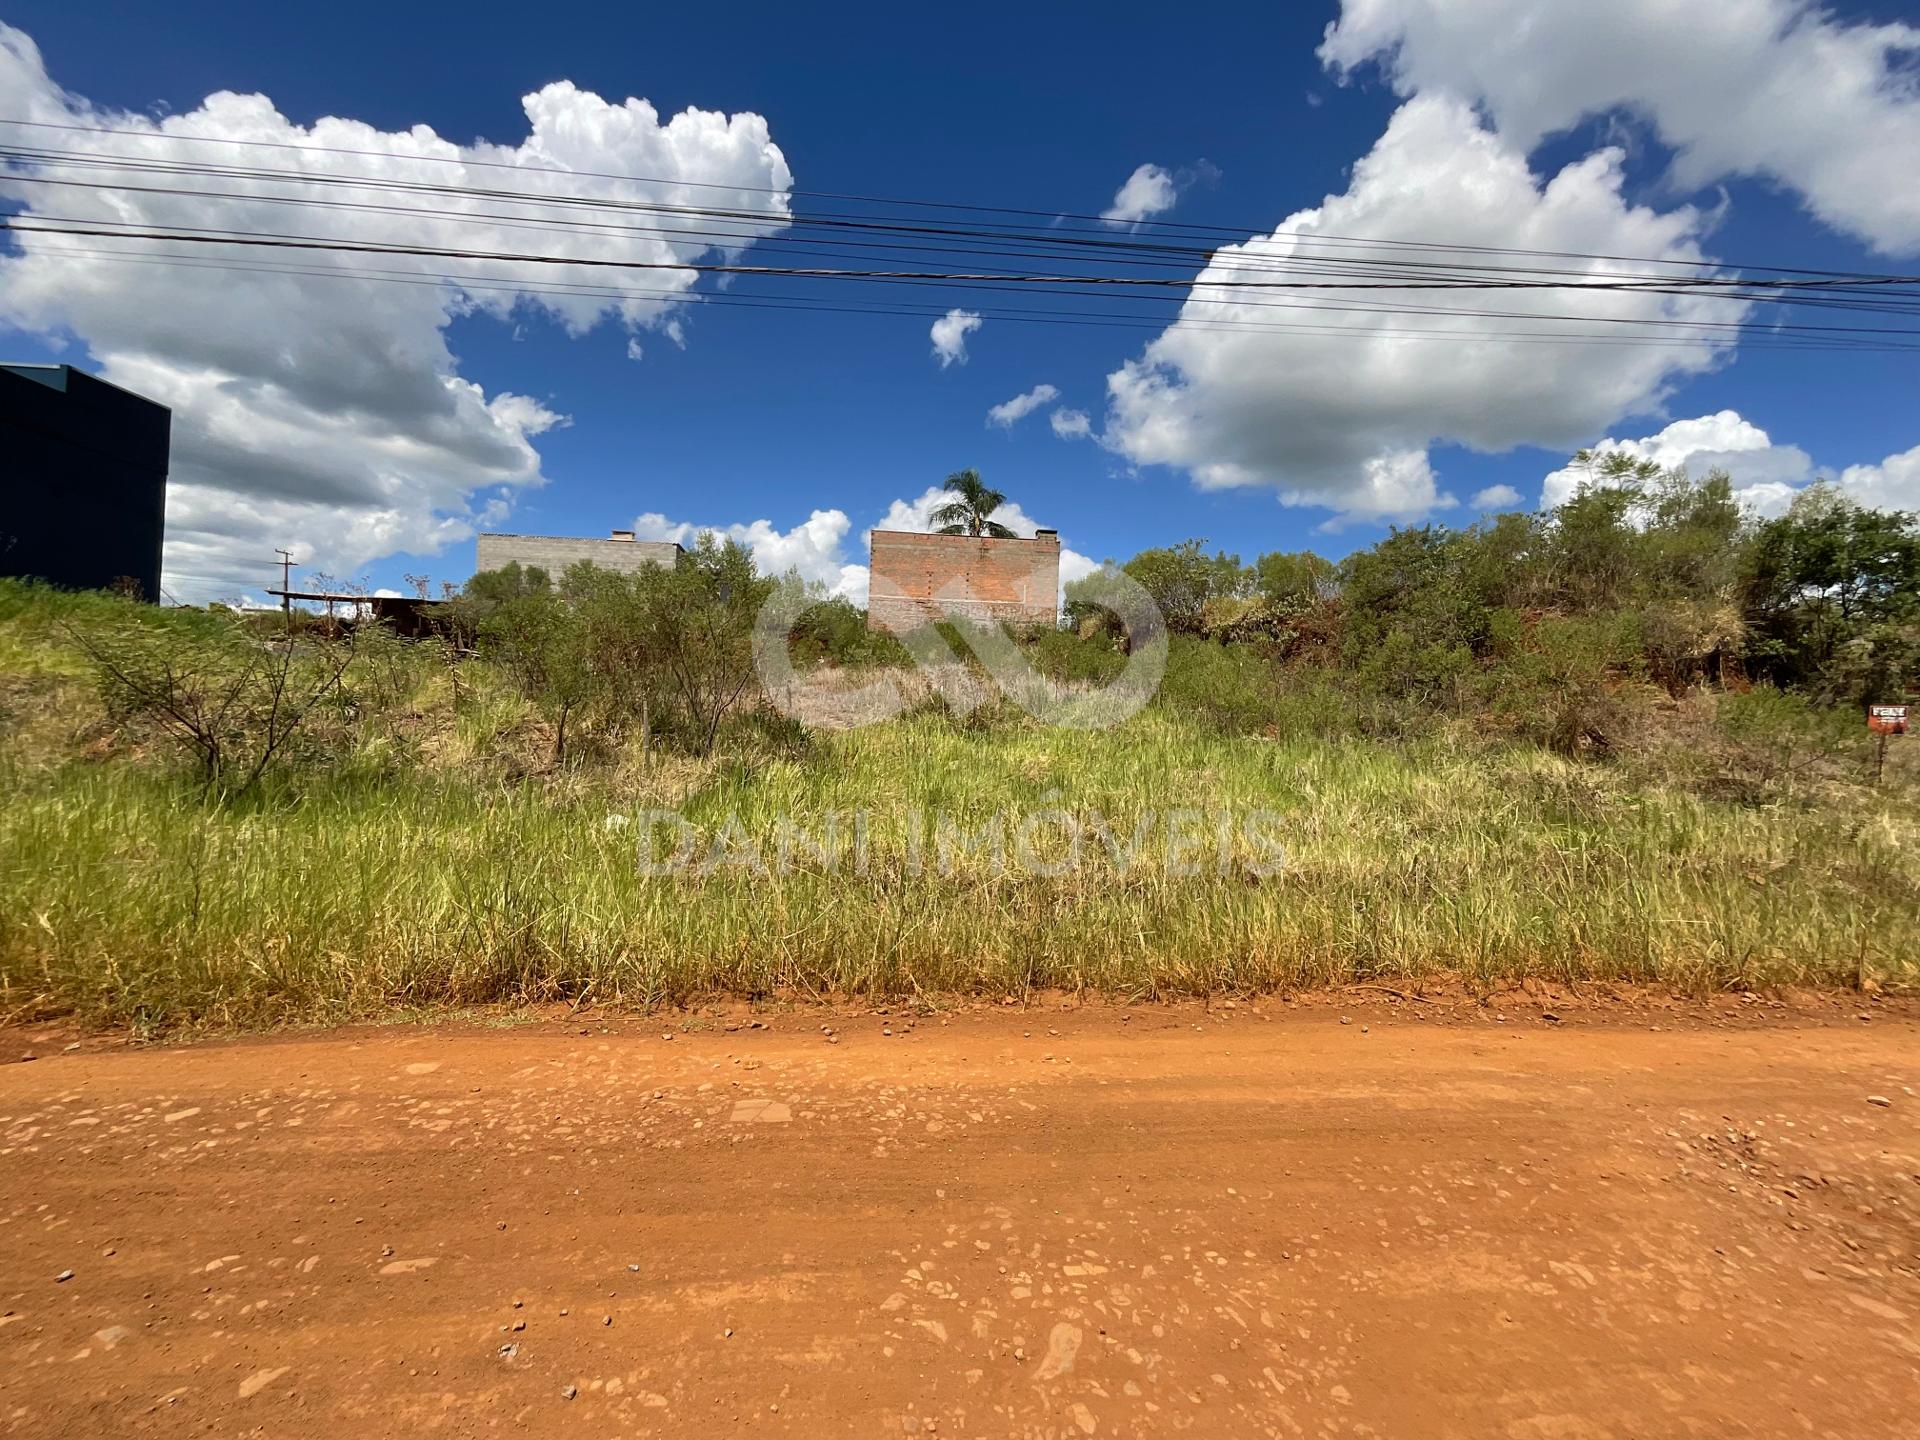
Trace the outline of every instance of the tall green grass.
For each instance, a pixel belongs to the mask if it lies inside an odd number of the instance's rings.
[[[414,767],[395,774],[345,767],[269,791],[248,807],[199,805],[190,789],[154,766],[84,761],[0,769],[0,1011],[157,1025],[361,1017],[396,1007],[557,998],[653,1003],[711,995],[1016,994],[1042,986],[1154,996],[1457,975],[1481,984],[1518,976],[1656,981],[1690,989],[1788,983],[1915,988],[1920,886],[1915,827],[1893,804],[1731,806],[1521,746],[1483,747],[1444,732],[1423,743],[1231,737],[1155,708],[1113,733],[973,728],[933,713],[816,739],[799,757],[664,768],[620,787],[497,780]],[[1246,843],[1194,874],[1173,874],[1162,846],[1123,871],[1097,844],[1053,876],[959,855],[943,874],[931,840],[917,869],[903,832],[913,812],[976,826],[997,813],[1101,815],[1123,836],[1148,812],[1276,813],[1288,863],[1262,876]],[[767,874],[739,864],[665,876],[639,873],[636,826],[609,820],[655,806],[680,809],[707,842],[731,822],[760,847]],[[783,815],[810,833],[864,808],[870,817],[868,865],[779,871],[775,838]]]

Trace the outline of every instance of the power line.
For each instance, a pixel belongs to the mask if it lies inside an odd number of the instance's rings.
[[[654,236],[674,258],[653,260],[435,246],[272,231],[26,214],[0,223],[20,233],[215,247],[234,246],[520,265],[687,272],[757,281],[765,278],[1063,296],[1180,305],[1178,315],[1145,320],[1112,312],[1030,311],[1025,319],[1332,333],[1530,339],[1584,343],[1723,344],[1737,336],[1797,348],[1910,349],[1896,338],[1920,333],[1907,328],[1546,312],[1368,301],[1253,299],[1248,291],[1481,292],[1500,290],[1594,291],[1900,315],[1920,313],[1919,277],[1764,267],[1784,278],[1755,281],[1743,276],[1626,274],[1580,269],[1317,253],[1300,248],[1325,242],[1437,254],[1469,253],[1703,268],[1715,262],[1603,256],[1304,235],[1252,238],[1294,247],[1285,255],[1220,254],[1199,247],[1124,240],[1107,233],[1094,240],[1014,233],[1004,226],[902,225],[882,217],[829,217],[443,185],[401,180],[0,147],[0,160],[72,168],[487,199],[522,208],[583,207],[749,227],[742,230],[634,225],[564,216],[529,217],[294,195],[244,193],[17,175],[15,181],[204,201],[259,202],[472,224],[484,221],[513,228]],[[1262,325],[1237,315],[1247,309],[1414,315],[1679,331],[1683,337],[1422,327]],[[897,251],[1162,268],[1202,266],[1199,275],[1149,276],[979,267],[966,270],[865,269],[845,263]],[[717,249],[723,254],[756,245],[843,261],[841,268],[703,263],[693,257]],[[536,285],[520,279],[438,276],[424,282],[521,293],[631,298],[647,293]],[[336,148],[170,136],[37,122],[0,122],[329,153]],[[673,303],[742,303],[750,297],[686,289],[647,296]],[[373,278],[368,271],[228,266],[256,272]],[[846,231],[851,239],[814,238],[768,233],[770,227]],[[811,297],[769,297],[766,308],[825,309]],[[488,167],[579,177],[596,173],[476,161]],[[397,157],[382,151],[339,151],[351,153],[462,163],[449,157]],[[1231,310],[1233,316],[1189,315],[1196,306]],[[884,306],[838,307],[845,313],[890,313]],[[742,190],[712,182],[645,181]],[[693,256],[673,254],[676,242],[695,244]],[[896,306],[891,313],[926,313]]]
[[[1017,216],[1056,223],[1062,220],[1099,221],[1101,230],[1074,232],[1103,234],[1119,239],[1103,215],[813,190],[572,169],[462,156],[407,155],[385,150],[183,134],[125,128],[0,118],[0,124],[57,131],[111,135],[178,144],[216,144],[247,148],[374,158],[389,162],[432,164],[628,183],[787,197],[798,196],[865,204]],[[1299,237],[1313,240],[1464,253],[1485,253],[1705,268],[1723,268],[1805,275],[1848,275],[1857,273],[1671,257],[1640,257],[1605,254],[1348,236],[1328,232]],[[1227,237],[1235,243],[1275,233],[1273,223],[1222,227],[1151,218],[1137,225],[1175,235]],[[279,172],[307,182],[323,178],[310,171]],[[547,199],[571,199],[586,203],[605,203],[601,197],[543,197]],[[142,157],[110,157],[152,164]]]
[[[836,259],[885,257],[889,251],[952,253],[1060,261],[1058,252],[1014,249],[1000,243],[1005,237],[981,235],[986,245],[900,241],[810,239],[767,232],[770,216],[757,217],[752,230],[736,231],[630,225],[565,217],[505,216],[497,212],[386,205],[303,196],[221,192],[179,187],[138,186],[37,176],[16,176],[18,182],[242,203],[258,203],[441,219],[465,223],[486,220],[512,228],[545,230],[560,227],[599,233],[651,235],[670,245],[676,240],[702,241],[700,248],[737,249],[751,244],[782,247],[783,252]],[[1199,251],[1182,252],[1178,258],[1103,256],[1108,264],[1189,268],[1201,260],[1209,272],[1301,273],[1318,264],[1334,274],[1394,276],[1417,262],[1346,256],[1324,256],[1297,250],[1289,255],[1254,258],[1243,253],[1230,258]],[[1643,283],[1664,277],[1534,267],[1453,264],[1439,268],[1423,265],[1406,273],[1428,280],[1465,281],[1485,272],[1546,277],[1571,274],[1582,282],[1609,277]],[[1835,272],[1829,277],[1839,284],[1890,282],[1900,277],[1866,276]],[[968,236],[965,230],[907,226],[918,234]],[[549,197],[529,196],[510,198],[507,203],[530,206],[547,204]],[[714,212],[726,221],[744,220],[746,212]],[[297,183],[334,183],[338,177],[313,177]],[[1886,309],[1879,296],[1899,294],[1882,288],[1873,308]],[[1055,243],[1042,237],[1022,237],[1041,243]],[[664,207],[683,212],[690,207]],[[889,233],[901,227],[882,227]]]
[[[1198,288],[1309,290],[1580,290],[1674,295],[1695,292],[1742,300],[1773,300],[1779,291],[1837,289],[1920,284],[1920,276],[1890,276],[1869,280],[1784,279],[1767,282],[1763,292],[1743,279],[1714,276],[1636,280],[1501,279],[1477,278],[1434,280],[1299,280],[1190,278],[965,271],[863,270],[714,263],[689,259],[645,260],[600,256],[573,256],[352,240],[269,231],[225,231],[212,227],[173,227],[169,229],[105,229],[103,225],[131,226],[139,222],[117,222],[34,215],[30,224],[11,217],[0,226],[18,232],[365,254],[399,255],[592,268],[687,271],[703,274],[786,277],[877,282],[926,281],[1021,285],[1036,284],[1163,288],[1179,290]]]
[[[1156,330],[1172,326],[1203,332],[1261,331],[1357,337],[1429,338],[1530,343],[1725,347],[1740,339],[1763,342],[1775,348],[1893,352],[1920,347],[1871,338],[1879,333],[1920,336],[1920,331],[1837,327],[1783,327],[1754,322],[1692,322],[1619,319],[1621,325],[1671,324],[1692,330],[1724,324],[1745,334],[1699,334],[1674,336],[1584,335],[1555,332],[1259,322],[1188,317],[1184,308],[1197,305],[1239,306],[1235,302],[1187,299],[1179,313],[1146,318],[1101,311],[1038,310],[983,306],[977,313],[988,319]],[[117,262],[243,273],[458,288],[481,292],[620,300],[641,299],[684,304],[926,318],[946,313],[941,304],[836,305],[814,297],[639,289],[562,283],[542,284],[493,277],[346,268],[240,264],[211,257],[140,254],[83,247],[63,247],[54,253],[80,255]],[[1404,313],[1454,318],[1591,321],[1592,317],[1539,315],[1526,312],[1457,311],[1427,307],[1355,307],[1333,302],[1258,302],[1270,307],[1342,313]],[[1777,335],[1783,329],[1834,333]]]
[[[1762,286],[1753,288],[1743,280],[1711,277],[1715,282],[1744,288],[1730,289],[1727,296],[1744,304],[1756,301],[1803,304],[1876,313],[1915,313],[1911,307],[1900,303],[1907,295],[1889,288],[1904,277],[1855,275],[1845,272],[1828,272],[1834,282],[1844,286],[1870,284],[1883,287],[1867,300],[1855,295],[1831,293],[1836,285],[1822,283],[1819,297],[1803,292],[1788,296]],[[685,235],[725,249],[748,243],[767,245],[791,245],[791,237],[765,234],[766,225],[774,222],[766,212],[708,212],[736,222],[751,217],[756,228],[748,232],[726,231],[722,232],[674,230],[655,227],[610,226],[568,218],[556,223],[581,226],[596,230],[613,229],[677,237]],[[1220,282],[1203,278],[1218,272],[1235,272],[1248,268],[1297,274],[1303,265],[1311,262],[1330,266],[1336,261],[1346,264],[1345,269],[1328,273],[1375,275],[1380,269],[1412,263],[1343,256],[1327,257],[1296,252],[1285,257],[1273,257],[1274,263],[1248,266],[1244,254],[1230,259],[1211,255],[1201,283],[1216,284]],[[476,217],[473,211],[424,211],[417,207],[384,207],[300,197],[249,194],[237,195],[195,190],[166,191],[194,197],[240,201],[253,200],[312,205],[343,205],[347,208],[408,215],[427,213],[469,223]],[[1460,273],[1457,267],[1451,265],[1443,272],[1425,266],[1412,273],[1420,278],[1404,285],[1381,283],[1376,288],[1384,289],[1425,287],[1438,289],[1465,288],[1480,276]],[[1122,277],[1094,277],[1074,276],[1036,277],[1004,271],[974,272],[984,279],[1026,284],[1039,280],[1052,284],[1098,284]],[[1539,267],[1473,266],[1470,270],[1555,277],[1555,283],[1577,283],[1584,288],[1602,288],[1593,283],[1602,272],[1580,271],[1573,282],[1561,279],[1567,272],[1546,271]],[[971,246],[916,246],[891,242],[877,245],[878,250],[907,249],[928,249],[996,254],[996,259],[1024,255],[1032,259],[1032,252],[982,250]],[[834,251],[791,250],[786,253],[827,254],[827,258],[842,259],[852,256],[870,256],[876,247],[875,241],[852,245],[833,240]],[[548,195],[527,195],[514,192],[483,192],[507,197],[509,203],[526,206],[547,204],[556,198]],[[303,184],[341,183],[343,177],[280,172],[276,177]],[[947,283],[963,285],[971,283],[923,274],[908,276],[889,271],[885,277],[907,283]],[[1633,288],[1659,294],[1676,293],[1662,289],[1653,281],[1668,277],[1620,276]],[[883,278],[846,271],[810,272],[807,278]],[[492,216],[496,220],[523,228],[556,222],[523,221],[514,217]],[[905,227],[917,232],[952,234],[971,233],[949,227]],[[407,182],[368,179],[344,181],[354,187],[364,184],[386,187]],[[584,256],[572,260],[542,257],[542,263],[597,263]],[[172,174],[194,172],[196,167],[165,162]],[[70,182],[36,176],[23,178],[51,183],[89,185],[95,182]],[[197,173],[232,174],[229,169],[201,166]],[[1158,264],[1175,263],[1156,259],[1148,261],[1125,259],[1122,264]],[[692,212],[698,207],[656,207],[633,205],[641,209],[667,209]],[[1632,317],[1594,317],[1610,323],[1630,322]],[[993,233],[982,237],[997,244],[1006,237]],[[75,165],[86,163],[85,156],[80,160],[60,160],[55,163]],[[1049,244],[1056,243],[1049,237],[1023,237]],[[160,187],[109,187],[153,191]],[[426,187],[438,193],[454,187]],[[123,168],[113,161],[106,161],[107,168]],[[764,273],[778,273],[771,267],[760,267]],[[1122,294],[1119,298],[1133,300],[1141,297]],[[218,233],[233,236],[239,232],[227,230]],[[1842,327],[1810,327],[1839,331]],[[1688,321],[1674,320],[1668,323],[1686,325]],[[1517,282],[1501,281],[1501,285],[1508,287]],[[1158,251],[1163,247],[1152,246],[1143,248]],[[595,199],[592,204],[612,203]],[[198,231],[210,227],[187,227]],[[1102,240],[1099,244],[1110,245],[1112,241]],[[1243,298],[1239,303],[1256,304]],[[808,224],[803,218],[793,223]],[[616,202],[624,207],[632,202]],[[883,227],[891,231],[902,227]],[[113,221],[96,223],[131,223]],[[269,172],[248,172],[255,175]],[[1050,254],[1040,258],[1055,258]]]

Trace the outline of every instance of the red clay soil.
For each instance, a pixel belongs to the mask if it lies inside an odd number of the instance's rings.
[[[21,1030],[0,1036],[0,1435],[157,1434],[359,1437],[429,1434],[925,1436],[1460,1436],[1463,1440],[1920,1435],[1920,1025],[1911,1006],[1856,1001],[1792,1008],[1483,1009],[1374,1000],[1294,1007],[978,1010],[940,1018],[820,1014],[665,1021],[456,1022],[146,1049]]]

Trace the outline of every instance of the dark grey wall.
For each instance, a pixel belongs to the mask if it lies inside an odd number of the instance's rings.
[[[67,588],[107,588],[125,576],[137,582],[145,599],[158,600],[171,420],[168,408],[66,366],[0,365],[0,575],[34,577]]]

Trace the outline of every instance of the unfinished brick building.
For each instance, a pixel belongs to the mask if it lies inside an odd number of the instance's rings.
[[[874,530],[870,540],[869,628],[899,632],[930,620],[961,617],[1002,622],[1014,627],[1053,626],[1056,622],[1061,547],[1057,531],[1041,528],[1034,537],[1011,539]]]
[[[483,572],[504,568],[509,563],[544,569],[555,583],[569,566],[583,560],[604,569],[632,573],[649,564],[672,566],[683,548],[673,541],[639,541],[633,531],[615,530],[609,540],[486,532],[477,536],[477,570]]]

